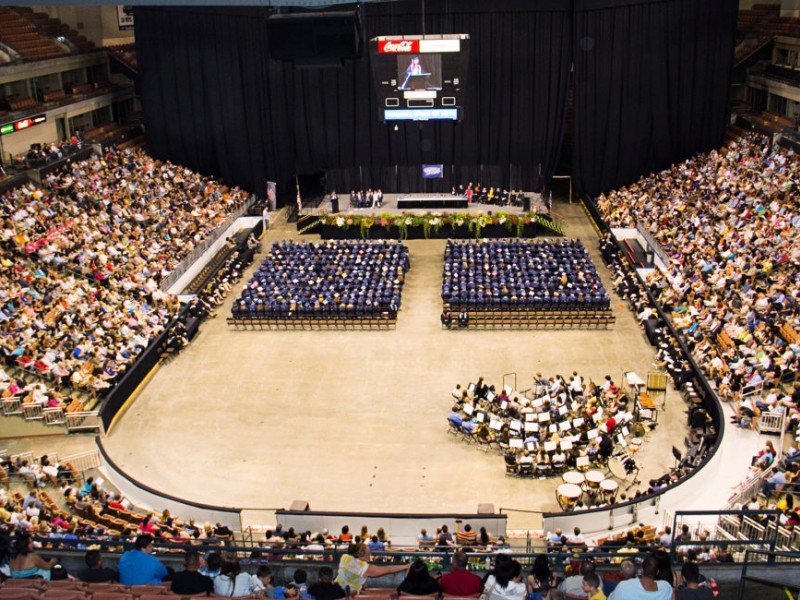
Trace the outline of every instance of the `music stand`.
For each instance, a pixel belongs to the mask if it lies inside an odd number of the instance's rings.
[[[676,461],[676,466],[673,468],[677,470],[679,468],[681,460],[682,460],[682,455],[680,451],[677,447],[673,446],[672,447],[672,454]]]

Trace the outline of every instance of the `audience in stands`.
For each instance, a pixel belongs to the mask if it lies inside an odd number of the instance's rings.
[[[408,249],[400,243],[388,241],[339,241],[329,240],[317,244],[282,241],[275,243],[233,306],[232,315],[234,319],[250,317],[281,317],[315,316],[319,318],[377,316],[387,313],[394,318],[400,307],[402,288],[409,265]]]
[[[547,241],[514,239],[510,240],[448,241],[445,251],[441,298],[450,309],[515,308],[537,309],[558,308],[608,308],[610,300],[583,244],[578,240]]]
[[[109,152],[70,165],[45,177],[41,187],[29,183],[0,196],[0,243],[4,255],[0,279],[0,354],[7,365],[20,367],[42,379],[97,395],[103,394],[119,380],[136,358],[177,312],[178,300],[159,289],[158,283],[247,197],[237,189],[231,190],[179,166],[156,161],[140,151]],[[44,405],[71,406],[64,397],[52,391],[41,391],[34,397]],[[31,390],[15,390],[13,396]]]
[[[795,199],[800,162],[794,153],[771,145],[770,139],[753,133],[722,150],[695,157],[600,198],[596,202],[602,216],[611,227],[633,227],[640,223],[657,239],[670,260],[664,270],[654,269],[647,282],[663,308],[671,313],[674,325],[681,331],[698,364],[702,366],[723,399],[735,399],[794,378],[798,368],[797,335],[800,323],[797,299],[800,294],[800,245],[794,233],[800,225],[800,216]],[[774,410],[787,413],[794,428],[799,417],[797,402],[785,397],[775,402]]]

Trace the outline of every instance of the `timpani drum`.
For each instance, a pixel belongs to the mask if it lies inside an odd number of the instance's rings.
[[[594,470],[590,470],[585,473],[587,491],[591,493],[596,493],[600,489],[600,485],[605,479],[605,474],[600,471]]]
[[[579,486],[573,484],[565,483],[558,486],[556,493],[558,502],[563,511],[570,511],[574,509],[583,492]]]
[[[603,495],[604,500],[609,503],[613,503],[615,501],[619,486],[617,482],[609,479],[605,479],[600,483],[600,487]]]
[[[576,485],[581,486],[584,482],[585,479],[584,474],[577,471],[566,471],[562,476],[564,483]]]

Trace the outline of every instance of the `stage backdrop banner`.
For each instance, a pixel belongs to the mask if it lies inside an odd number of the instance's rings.
[[[422,165],[422,177],[425,179],[439,179],[443,178],[444,169],[442,164],[437,164],[433,165]]]

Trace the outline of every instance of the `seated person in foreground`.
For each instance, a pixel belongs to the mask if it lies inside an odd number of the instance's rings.
[[[77,575],[79,580],[88,583],[97,583],[114,582],[118,581],[118,575],[115,569],[108,568],[103,566],[103,559],[99,550],[93,549],[87,551],[85,555],[85,561],[87,568],[80,570]]]
[[[311,585],[308,589],[308,594],[312,596],[316,600],[337,600],[346,596],[346,593],[341,586],[333,581],[333,570],[329,567],[320,567],[318,574],[318,582]]]
[[[166,568],[156,557],[152,556],[153,550],[153,537],[147,533],[136,537],[135,549],[124,553],[120,559],[118,566],[120,583],[124,585],[145,585],[149,584],[160,585],[168,573]]]
[[[335,581],[344,588],[349,588],[351,592],[359,593],[369,577],[378,577],[388,574],[407,570],[410,565],[398,564],[379,566],[368,563],[371,556],[369,548],[363,543],[349,545],[348,553],[343,556],[339,563],[337,576]]]
[[[203,574],[199,573],[200,563],[200,556],[198,552],[194,551],[186,552],[184,559],[184,570],[176,573],[172,576],[171,592],[182,595],[182,596],[201,595],[213,593],[214,589],[214,585],[211,578]]]
[[[440,582],[441,591],[446,594],[460,596],[479,596],[483,588],[480,576],[466,570],[468,559],[467,555],[462,549],[453,554],[452,560],[453,568],[450,573],[448,573],[442,576]]]
[[[416,559],[411,565],[404,579],[397,588],[398,593],[422,596],[422,595],[435,594],[440,592],[439,582],[431,576],[425,563],[420,559]]]

